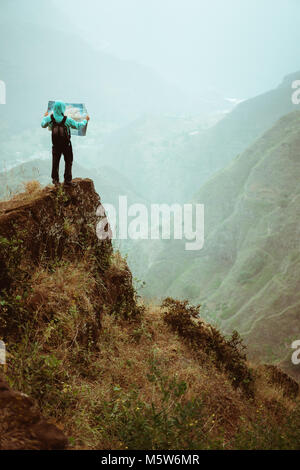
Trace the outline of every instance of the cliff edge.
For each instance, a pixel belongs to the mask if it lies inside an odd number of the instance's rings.
[[[129,268],[119,252],[114,251],[110,239],[100,240],[96,237],[97,211],[101,202],[90,179],[77,179],[73,187],[41,188],[37,182],[27,183],[25,192],[0,203],[0,339],[6,343],[6,366],[0,373],[0,448],[5,449],[185,449],[298,449],[300,440],[300,413],[298,384],[274,366],[258,366],[248,362],[241,339],[235,331],[228,339],[214,327],[201,320],[201,309],[184,301],[166,298],[161,306],[145,305],[137,298]]]

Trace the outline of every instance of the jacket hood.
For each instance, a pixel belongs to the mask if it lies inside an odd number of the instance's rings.
[[[53,112],[54,119],[59,122],[62,120],[65,112],[66,106],[64,102],[60,101],[56,101],[54,105]]]

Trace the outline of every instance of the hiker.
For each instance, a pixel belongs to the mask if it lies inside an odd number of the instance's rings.
[[[80,129],[84,127],[90,119],[89,115],[82,122],[78,122],[64,115],[66,107],[65,103],[61,101],[56,101],[53,110],[53,114],[49,115],[48,110],[45,114],[41,124],[43,128],[49,127],[52,131],[52,181],[54,185],[59,185],[59,166],[61,155],[64,154],[65,166],[64,181],[65,185],[72,185],[72,174],[73,152],[72,148],[70,128],[76,129]]]

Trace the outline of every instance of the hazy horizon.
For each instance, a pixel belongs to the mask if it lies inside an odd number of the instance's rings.
[[[300,68],[297,47],[300,37],[298,22],[300,11],[300,3],[293,0],[263,0],[213,0],[209,2],[202,0],[154,0],[150,2],[138,0],[113,0],[108,3],[102,0],[88,0],[83,3],[78,0],[53,0],[54,4],[61,9],[88,42],[99,49],[124,60],[131,60],[152,68],[168,81],[176,85],[184,91],[200,95],[204,92],[221,92],[225,97],[246,98],[259,94],[276,86],[283,76],[296,71]]]
[[[101,0],[88,0],[84,2],[77,0],[53,0],[47,1],[29,0],[23,3],[18,0],[2,0],[0,22],[13,26],[16,24],[33,23],[45,29],[45,37],[50,29],[64,31],[79,40],[84,39],[89,47],[111,57],[140,64],[162,77],[167,83],[193,98],[211,98],[219,95],[225,98],[246,99],[276,87],[283,77],[300,69],[297,47],[300,37],[298,22],[300,11],[300,3],[294,0],[225,0],[185,0],[154,0],[150,2],[143,0],[112,0],[108,2]]]

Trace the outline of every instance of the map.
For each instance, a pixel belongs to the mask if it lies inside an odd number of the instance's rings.
[[[87,115],[87,110],[85,104],[66,103],[66,108],[65,115],[79,122],[83,121]],[[87,125],[81,129],[77,130],[78,129],[70,129],[72,135],[83,136],[85,136],[87,131]],[[48,111],[49,115],[53,110],[53,106],[54,108],[55,101],[49,101],[48,104]]]

